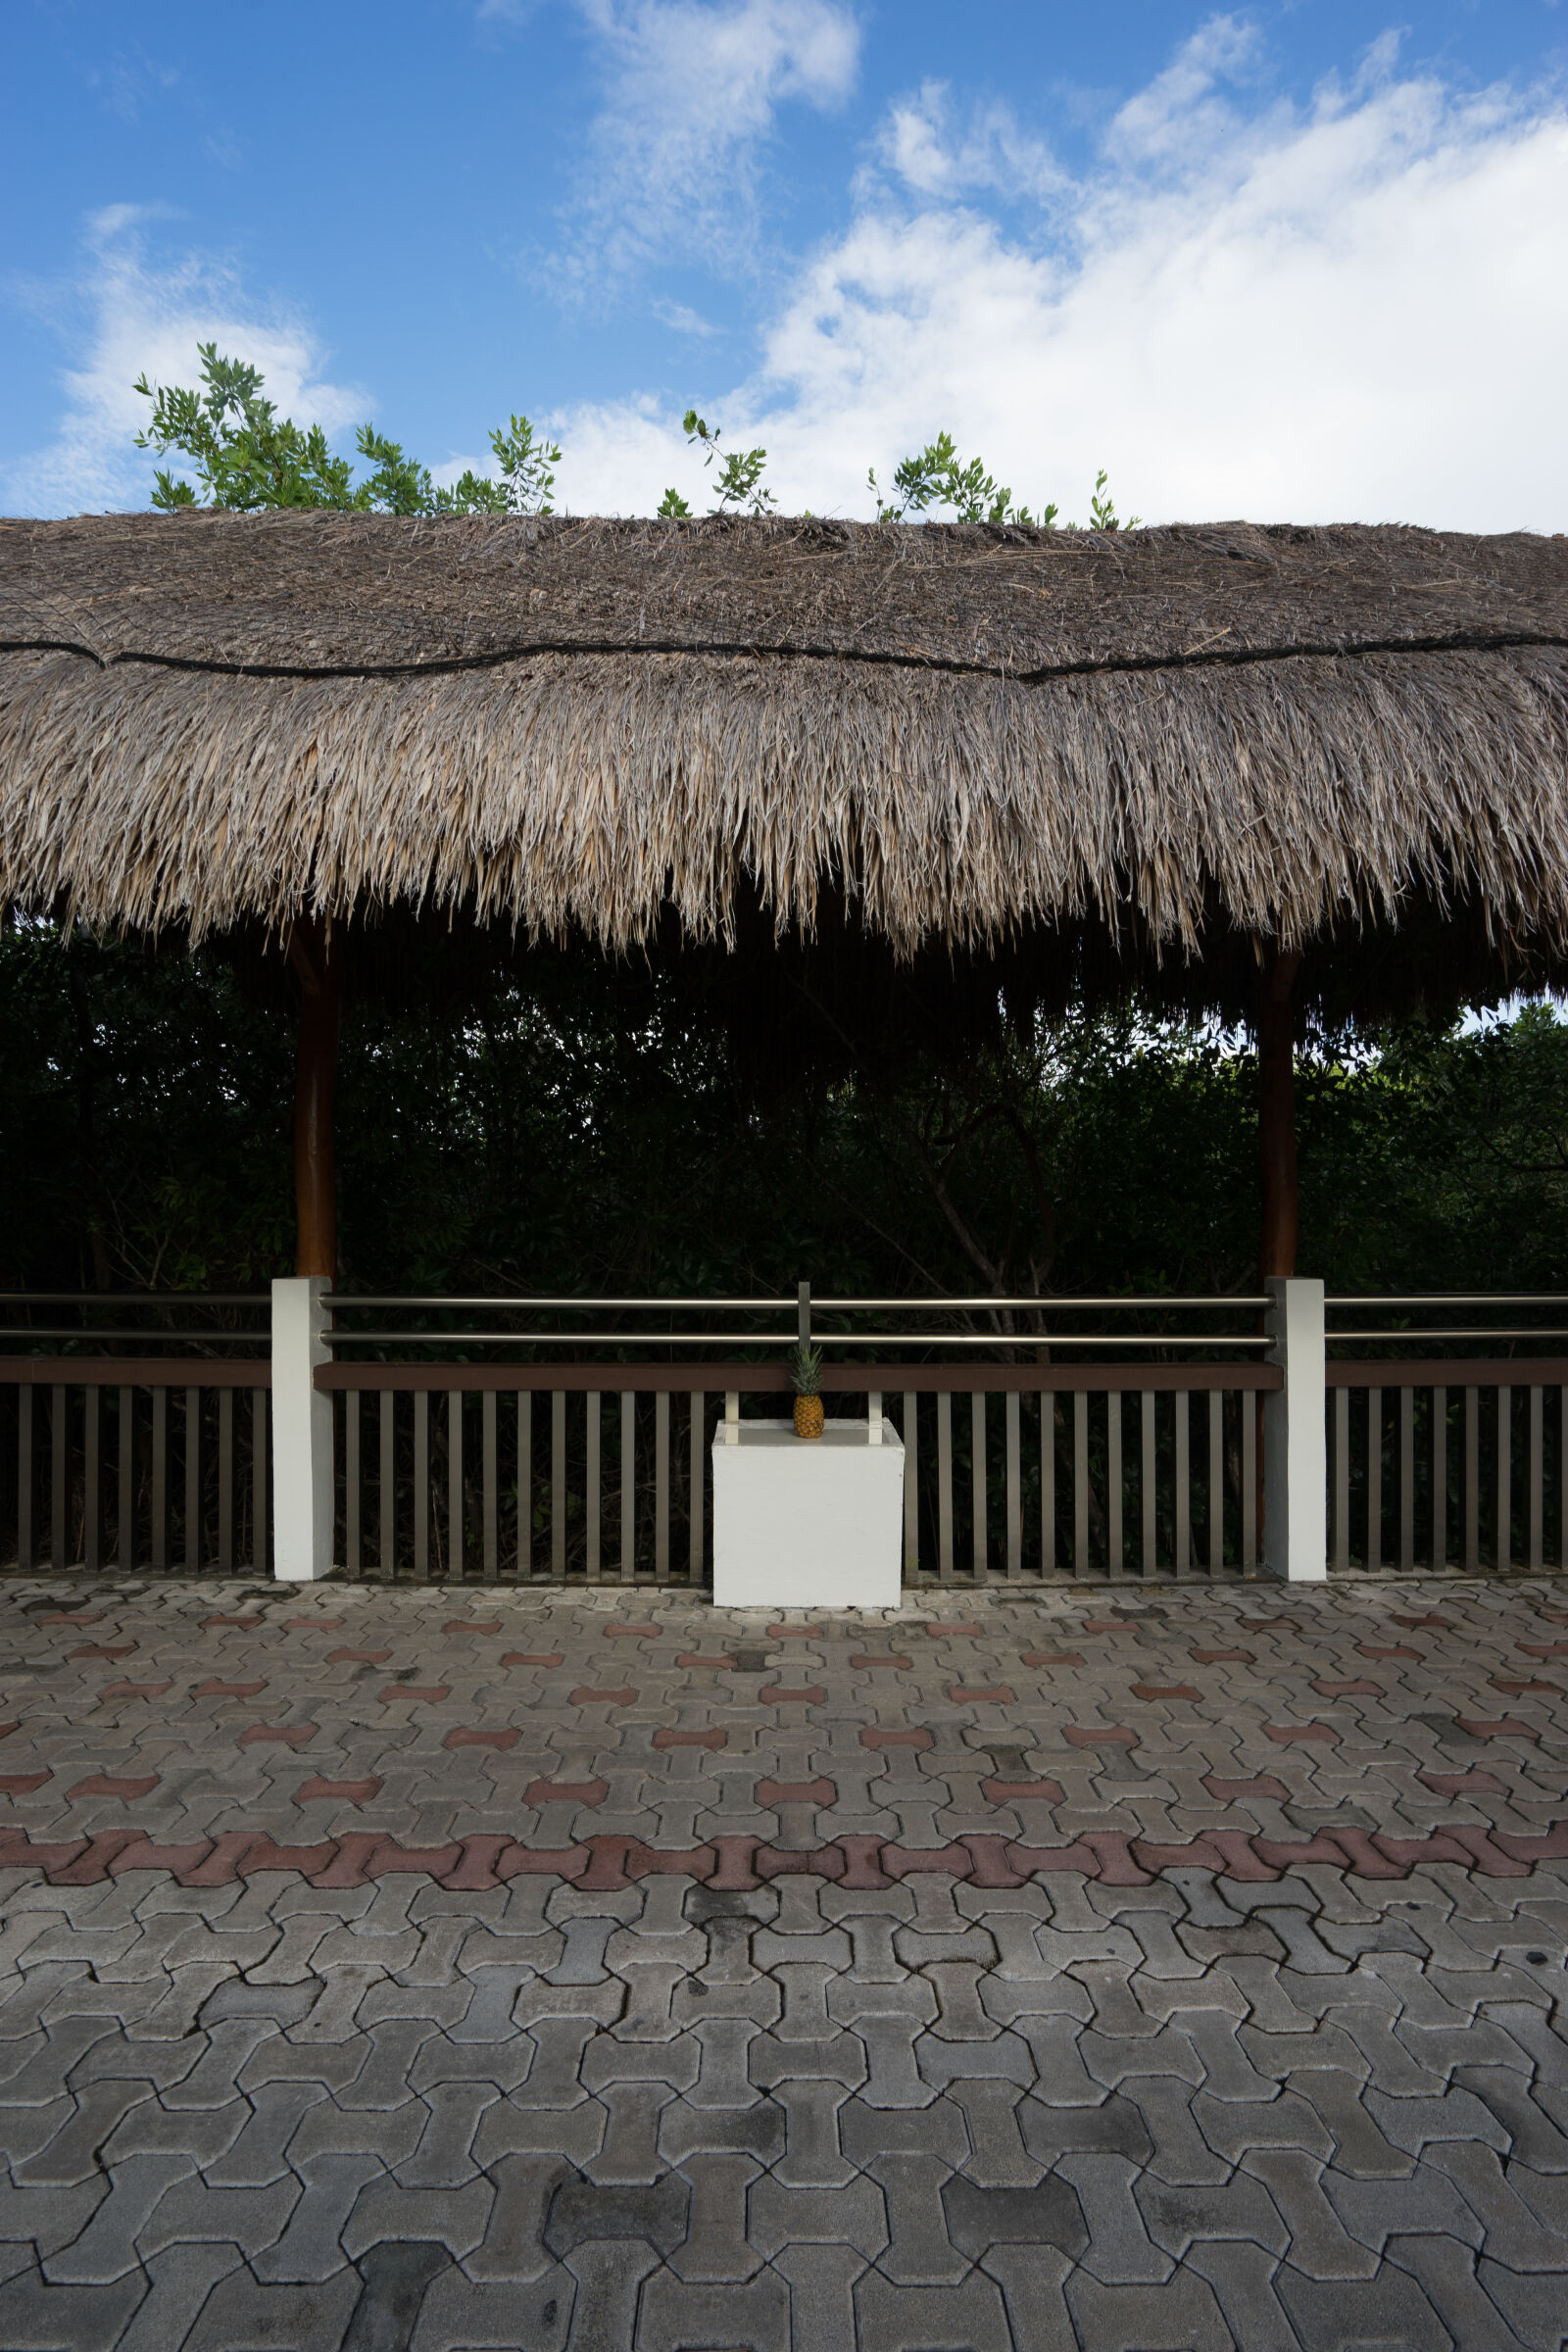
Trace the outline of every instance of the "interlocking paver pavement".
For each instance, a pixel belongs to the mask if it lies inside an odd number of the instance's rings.
[[[1568,2320],[1568,1591],[1559,1581],[921,1595],[888,1618],[772,1620],[653,1591],[299,1589],[107,1579],[8,1580],[0,1602],[0,2346],[70,2352],[1186,2352],[1390,2346],[1563,2352]]]

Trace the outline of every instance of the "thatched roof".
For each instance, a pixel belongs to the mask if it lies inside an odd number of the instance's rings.
[[[741,896],[808,926],[827,883],[902,949],[931,938],[980,944],[1034,925],[1105,918],[1192,952],[1214,923],[1295,945],[1348,921],[1463,902],[1504,942],[1568,943],[1568,538],[1468,537],[1397,527],[1172,527],[1122,535],[804,521],[608,522],[188,513],[0,523],[0,890],[11,903],[67,904],[93,923],[212,927],[412,902],[625,945],[672,906],[692,934],[725,936]]]

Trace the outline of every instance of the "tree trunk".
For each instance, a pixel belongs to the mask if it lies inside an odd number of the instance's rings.
[[[333,1102],[342,985],[342,946],[332,941],[322,918],[303,918],[295,923],[289,936],[289,960],[302,989],[295,1106],[294,1152],[297,1222],[296,1274],[336,1279],[336,1212],[333,1133]]]
[[[1261,1178],[1261,1232],[1259,1269],[1261,1277],[1295,1275],[1298,1226],[1298,1196],[1294,1079],[1294,1010],[1292,994],[1300,956],[1266,948],[1261,971],[1257,1024],[1259,1070],[1259,1140]]]

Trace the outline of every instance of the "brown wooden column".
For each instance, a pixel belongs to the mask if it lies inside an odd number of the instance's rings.
[[[1260,1277],[1295,1275],[1298,1229],[1298,1190],[1294,1080],[1294,987],[1300,956],[1265,947],[1260,976],[1257,1026],[1259,1072],[1259,1141],[1261,1183]]]
[[[294,1152],[297,1222],[296,1274],[335,1280],[337,1256],[333,1103],[342,988],[342,947],[319,916],[297,920],[290,931],[288,956],[301,990],[299,1040],[295,1106]]]

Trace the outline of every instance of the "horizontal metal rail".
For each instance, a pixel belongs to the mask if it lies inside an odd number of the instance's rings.
[[[329,1294],[323,1302],[335,1311],[351,1308],[419,1308],[467,1311],[482,1309],[582,1311],[610,1308],[641,1311],[718,1310],[796,1313],[799,1299],[732,1297],[672,1298],[559,1297],[459,1297],[455,1296]],[[1044,1297],[1030,1295],[1014,1297],[861,1298],[811,1297],[812,1313],[823,1311],[947,1312],[1005,1309],[1057,1312],[1091,1309],[1196,1311],[1262,1309],[1271,1303],[1266,1297]]]
[[[220,1307],[246,1305],[268,1307],[270,1294],[216,1294],[177,1292],[147,1292],[116,1293],[108,1292],[47,1293],[0,1289],[0,1303],[91,1305],[95,1308],[119,1305],[149,1307],[179,1305],[183,1308]]]
[[[1424,1326],[1416,1329],[1357,1331],[1327,1331],[1324,1338],[1328,1344],[1410,1344],[1435,1341],[1488,1340],[1568,1340],[1568,1329],[1540,1327],[1436,1328]]]
[[[523,1391],[682,1393],[691,1391],[786,1394],[793,1386],[787,1366],[710,1361],[671,1366],[599,1362],[585,1364],[368,1363],[355,1361],[318,1366],[313,1378],[318,1391],[411,1391],[434,1394],[466,1391]],[[860,1396],[870,1391],[1028,1393],[1274,1391],[1284,1384],[1280,1368],[1266,1364],[963,1364],[822,1366],[820,1378],[825,1393]]]
[[[628,1334],[624,1332],[552,1333],[457,1332],[445,1333],[405,1330],[379,1333],[323,1333],[327,1345],[368,1346],[393,1344],[450,1348],[467,1346],[615,1347],[702,1347],[745,1345],[794,1347],[794,1338],[727,1333]],[[990,1348],[1027,1346],[1134,1348],[1178,1345],[1259,1349],[1271,1344],[1264,1335],[1155,1335],[1054,1334],[1048,1335],[895,1333],[850,1334],[817,1333],[818,1343],[834,1347],[931,1347]]]
[[[220,1330],[197,1331],[169,1331],[118,1328],[41,1327],[0,1324],[0,1340],[36,1339],[40,1340],[157,1345],[202,1345],[209,1344],[271,1346],[271,1331],[246,1332]]]
[[[1556,1307],[1563,1303],[1563,1294],[1446,1293],[1417,1294],[1325,1294],[1325,1306],[1368,1309],[1403,1306],[1474,1304],[1478,1306],[1512,1305],[1535,1305]]]

